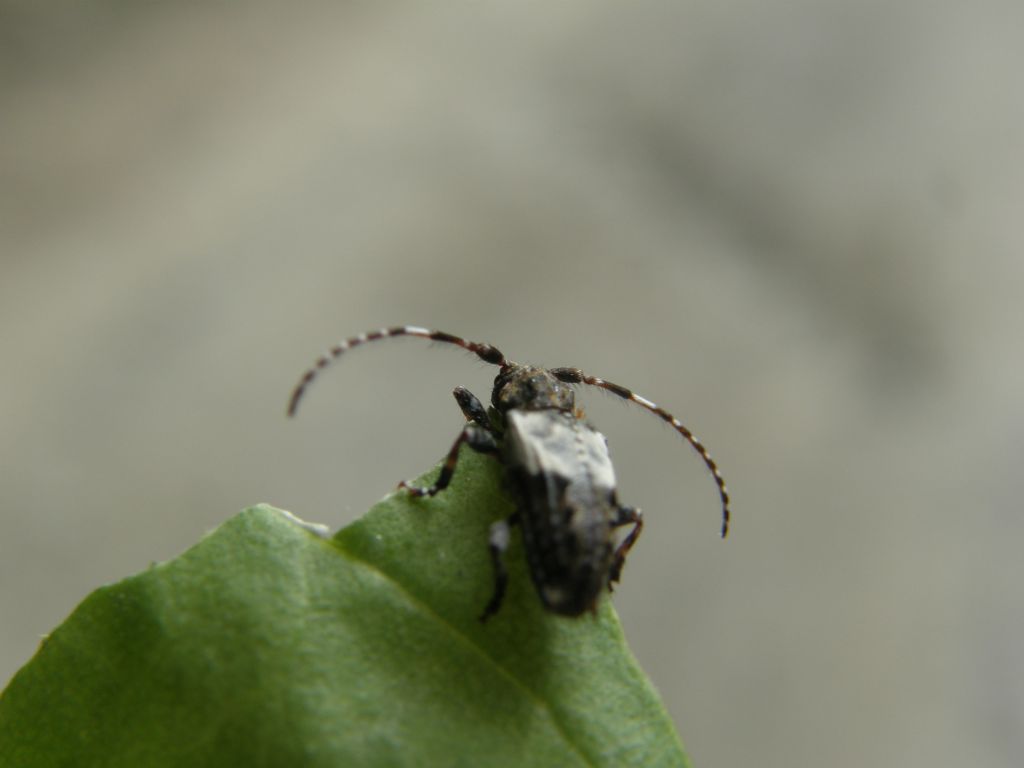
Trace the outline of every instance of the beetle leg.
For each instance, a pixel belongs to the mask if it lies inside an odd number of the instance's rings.
[[[466,442],[472,449],[482,453],[497,453],[498,448],[495,439],[491,434],[475,424],[467,424],[460,433],[449,451],[437,480],[433,485],[425,488],[410,485],[406,480],[399,483],[399,487],[408,490],[411,495],[418,497],[429,495],[433,496],[448,486],[452,478],[458,460],[460,446]]]
[[[499,610],[504,598],[507,584],[507,572],[503,557],[508,547],[510,539],[510,527],[519,523],[518,513],[514,513],[507,518],[496,522],[491,525],[489,535],[489,549],[494,568],[495,580],[494,592],[483,612],[479,618],[480,622],[485,622]]]
[[[460,386],[453,389],[453,394],[460,408],[468,421],[481,427],[489,432],[493,432],[493,428],[489,419],[486,411],[479,399],[468,390]]]
[[[610,571],[608,587],[610,591],[613,584],[619,580],[626,556],[636,541],[643,527],[643,520],[641,511],[634,507],[620,506],[617,511],[617,516],[612,521],[612,527],[618,527],[632,523],[634,524],[633,529],[619,545],[614,554]]]

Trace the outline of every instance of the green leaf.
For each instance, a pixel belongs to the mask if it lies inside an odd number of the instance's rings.
[[[505,606],[486,625],[476,620],[492,591],[493,575],[486,542],[489,523],[511,512],[494,461],[465,450],[451,487],[431,500],[394,493],[332,539],[323,538],[286,513],[263,505],[244,510],[176,559],[94,592],[44,641],[34,658],[14,677],[0,699],[0,766],[29,766],[676,766],[688,764],[677,736],[657,696],[629,652],[610,602],[603,600],[596,616],[568,619],[543,612],[525,569],[518,535],[508,553],[510,580]]]

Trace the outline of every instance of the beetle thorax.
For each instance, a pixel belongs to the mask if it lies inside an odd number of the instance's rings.
[[[492,404],[499,411],[503,413],[512,409],[533,410],[556,409],[566,411],[574,411],[574,392],[571,386],[557,379],[544,368],[509,364],[496,378],[492,395]]]

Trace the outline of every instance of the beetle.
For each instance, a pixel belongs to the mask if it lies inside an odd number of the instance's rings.
[[[530,573],[541,602],[552,613],[573,617],[595,610],[600,594],[619,581],[625,559],[644,527],[640,509],[620,504],[606,438],[585,420],[575,406],[574,384],[600,387],[653,413],[674,428],[699,454],[717,482],[722,508],[721,537],[727,536],[730,518],[729,495],[722,475],[706,448],[691,431],[668,412],[625,387],[569,367],[547,368],[515,363],[490,344],[473,342],[447,333],[414,326],[396,326],[354,336],[331,347],[304,373],[292,392],[287,411],[291,418],[312,381],[327,367],[354,346],[397,336],[411,336],[458,346],[500,369],[493,385],[489,410],[466,388],[456,387],[453,394],[467,421],[446,456],[436,482],[428,487],[416,487],[404,481],[398,485],[415,497],[434,496],[450,484],[463,443],[479,453],[492,455],[504,466],[507,485],[515,501],[516,512],[490,526],[489,548],[494,570],[494,592],[479,618],[484,622],[499,611],[506,591],[507,575],[504,559],[513,526],[520,526]],[[632,524],[632,530],[615,546],[614,530]]]

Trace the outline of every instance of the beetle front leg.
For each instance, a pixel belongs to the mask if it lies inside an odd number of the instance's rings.
[[[608,587],[611,592],[614,583],[619,581],[626,556],[636,541],[643,527],[643,520],[641,511],[637,508],[620,506],[617,511],[617,516],[612,522],[612,527],[618,527],[632,523],[634,524],[633,529],[620,544],[614,554],[610,571]]]
[[[514,513],[507,518],[493,523],[489,533],[489,547],[495,575],[495,586],[493,595],[479,618],[480,622],[485,622],[500,609],[505,594],[507,583],[507,572],[503,557],[509,545],[511,526],[518,524],[519,518],[518,513]]]
[[[411,495],[418,497],[435,495],[449,485],[453,476],[458,461],[460,446],[466,442],[472,449],[482,453],[496,454],[498,447],[494,437],[482,428],[472,423],[465,426],[453,444],[446,458],[438,478],[434,485],[424,488],[411,485],[405,481],[399,482],[399,487],[408,490]]]
[[[468,421],[476,424],[489,432],[493,432],[494,430],[488,417],[487,412],[478,398],[466,388],[460,386],[453,389],[453,394],[461,410]]]

